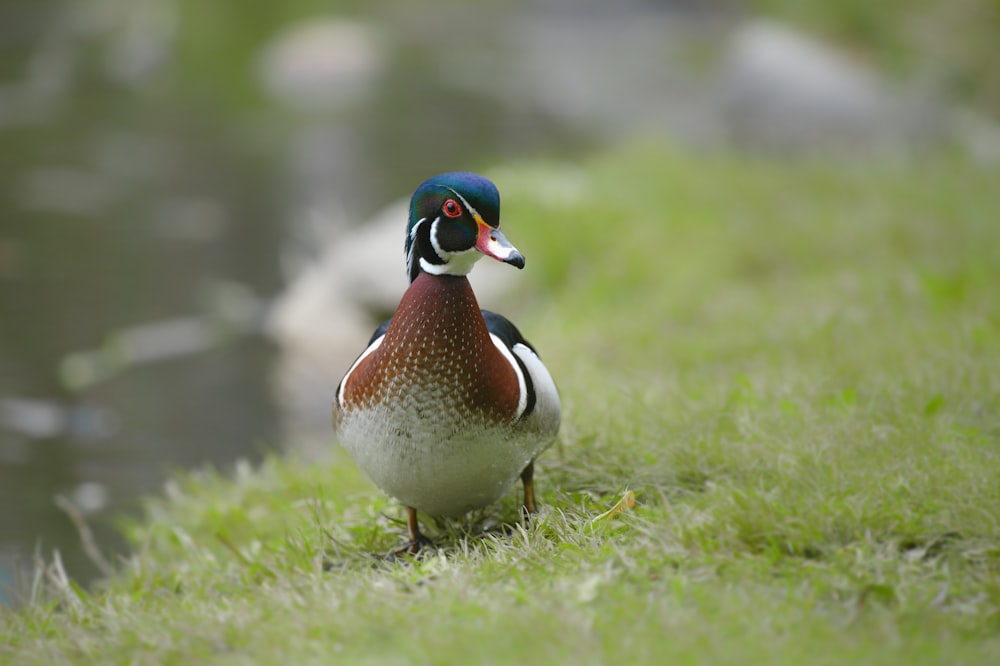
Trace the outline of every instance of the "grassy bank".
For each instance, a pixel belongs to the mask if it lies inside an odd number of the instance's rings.
[[[543,511],[528,529],[517,526],[517,494],[490,510],[430,531],[441,543],[436,556],[392,563],[375,558],[403,540],[402,510],[372,488],[342,455],[318,464],[274,457],[258,468],[180,478],[129,531],[136,551],[105,587],[88,594],[61,580],[55,568],[37,585],[33,604],[0,617],[0,661],[22,664],[99,663],[611,663],[988,663],[1000,659],[1000,250],[998,174],[944,156],[900,164],[782,163],[684,153],[647,145],[578,165],[522,165],[493,172],[504,196],[504,230],[528,258],[523,299],[508,309],[545,358],[563,393],[566,421],[559,445],[542,459],[535,474]],[[635,508],[611,515],[629,490],[638,499]]]

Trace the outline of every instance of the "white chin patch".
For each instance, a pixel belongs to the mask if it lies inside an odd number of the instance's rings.
[[[449,253],[445,258],[448,260],[443,264],[434,264],[427,261],[423,258],[420,258],[420,264],[422,269],[429,274],[438,275],[467,275],[472,269],[475,264],[483,255],[474,249],[458,253]]]

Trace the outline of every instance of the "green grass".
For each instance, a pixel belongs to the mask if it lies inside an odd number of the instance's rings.
[[[487,511],[430,530],[441,550],[424,558],[392,562],[377,557],[403,541],[402,509],[376,491],[338,452],[322,463],[276,458],[224,475],[200,472],[179,480],[128,530],[136,549],[107,585],[83,593],[50,566],[26,608],[0,616],[0,661],[21,664],[102,663],[164,664],[493,663],[923,663],[986,664],[1000,660],[1000,202],[1000,173],[942,155],[901,163],[773,162],[645,146],[625,149],[581,165],[525,163],[493,172],[504,196],[504,229],[529,259],[514,314],[557,378],[564,400],[565,423],[559,444],[542,458],[535,476],[543,510],[531,527],[518,526],[516,493]],[[606,516],[630,489],[638,498],[634,509]]]

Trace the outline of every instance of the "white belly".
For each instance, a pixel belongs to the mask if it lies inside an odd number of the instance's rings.
[[[519,427],[488,425],[480,418],[447,410],[431,409],[405,400],[393,406],[344,414],[340,426],[340,442],[351,457],[382,490],[409,506],[433,515],[456,516],[499,500],[519,477],[524,468],[550,443],[554,432],[548,437],[534,429],[523,430],[523,422]]]

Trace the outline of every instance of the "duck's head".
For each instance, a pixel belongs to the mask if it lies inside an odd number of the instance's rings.
[[[524,257],[506,239],[499,229],[500,202],[498,190],[492,182],[481,176],[467,172],[451,172],[432,177],[420,185],[414,193],[411,200],[405,248],[409,278],[411,283],[421,271],[436,275],[467,275],[476,261],[484,255],[523,269],[525,262]]]

